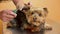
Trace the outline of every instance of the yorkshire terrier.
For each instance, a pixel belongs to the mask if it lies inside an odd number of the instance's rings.
[[[53,28],[51,26],[47,25],[46,26],[46,21],[45,20],[47,16],[48,12],[47,8],[34,8],[29,6],[29,2],[28,4],[24,4],[26,5],[21,9],[23,10],[18,10],[17,13],[17,18],[16,16],[17,23],[16,23],[18,28],[19,26],[21,29],[28,30],[32,32],[37,32],[41,30],[42,29],[46,29],[51,30]]]

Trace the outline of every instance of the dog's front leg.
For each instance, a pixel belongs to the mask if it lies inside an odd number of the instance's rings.
[[[52,26],[46,23],[45,22],[44,29],[47,30],[52,30]]]

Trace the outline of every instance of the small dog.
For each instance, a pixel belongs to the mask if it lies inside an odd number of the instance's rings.
[[[16,16],[17,23],[17,27],[21,27],[23,29],[28,30],[32,32],[37,32],[43,29],[53,29],[51,27],[47,25],[47,28],[45,24],[46,21],[45,20],[48,13],[48,12],[47,8],[33,8],[26,4],[25,5],[22,9],[23,10],[18,10],[17,13],[17,18]]]
[[[45,18],[47,14],[46,13],[47,13],[46,8],[42,8],[42,9],[36,8],[36,9],[30,9],[31,10],[25,11],[26,17],[27,18],[28,24],[24,24],[24,26],[23,26],[25,29],[31,29],[31,31],[33,32],[33,31],[39,31],[44,28],[44,24],[45,24]],[[28,24],[30,24],[28,25]],[[46,12],[46,13],[45,13]]]

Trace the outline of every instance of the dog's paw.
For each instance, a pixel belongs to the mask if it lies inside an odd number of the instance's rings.
[[[44,29],[47,30],[52,30],[52,26],[46,23],[45,22]]]

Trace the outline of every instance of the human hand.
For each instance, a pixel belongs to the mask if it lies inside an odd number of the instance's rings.
[[[0,11],[0,19],[5,22],[7,22],[11,20],[17,16],[17,14],[16,14],[11,10],[4,10]]]

